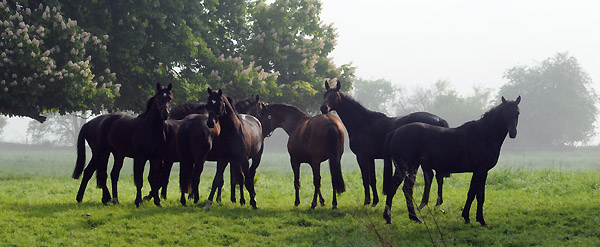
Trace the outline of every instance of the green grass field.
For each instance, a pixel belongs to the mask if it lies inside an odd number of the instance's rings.
[[[400,193],[395,197],[393,211],[393,224],[386,225],[382,217],[384,196],[376,207],[363,206],[363,191],[358,166],[351,152],[344,153],[343,163],[347,192],[338,196],[339,208],[331,211],[331,186],[328,166],[325,162],[322,167],[322,190],[327,206],[310,210],[313,189],[311,172],[307,164],[302,167],[301,206],[294,207],[293,176],[286,153],[266,153],[259,169],[256,183],[258,210],[229,202],[229,185],[224,188],[223,202],[214,204],[210,211],[203,211],[202,204],[183,207],[178,201],[178,164],[174,166],[169,187],[169,196],[161,209],[146,201],[139,209],[134,206],[135,188],[133,184],[131,160],[127,159],[120,178],[120,205],[101,205],[101,191],[95,188],[95,177],[91,180],[82,203],[76,203],[75,198],[80,181],[70,178],[75,159],[75,150],[67,149],[46,150],[0,143],[0,246],[150,246],[165,245],[200,246],[219,245],[254,246],[459,246],[600,246],[600,150],[590,149],[572,151],[517,154],[503,154],[497,167],[491,170],[486,187],[485,217],[489,227],[480,227],[478,223],[465,225],[461,216],[471,174],[455,174],[445,182],[444,205],[434,208],[436,184],[432,186],[431,206],[419,212],[426,224],[418,224],[408,220],[404,196]],[[202,175],[200,188],[201,198],[207,198],[214,173],[214,163],[210,162]],[[416,201],[420,201],[423,187],[422,173],[419,173],[415,190]],[[379,193],[381,193],[381,163],[377,162]],[[475,219],[475,203],[471,211],[471,219]],[[145,180],[144,193],[149,191],[149,184]]]

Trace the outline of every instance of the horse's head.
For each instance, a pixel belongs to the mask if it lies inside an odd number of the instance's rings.
[[[515,101],[506,100],[503,96],[502,99],[502,116],[506,123],[508,128],[509,136],[511,138],[515,138],[517,134],[517,130],[518,118],[520,113],[518,105],[520,102],[521,98],[519,95]]]
[[[275,129],[273,121],[274,121],[273,110],[268,104],[260,103],[258,109],[257,115],[255,115],[259,120],[261,122],[262,128],[262,132],[264,137],[269,137]]]
[[[251,97],[238,102],[235,104],[235,108],[238,113],[247,114],[257,117],[260,111],[261,106],[262,104],[260,100],[260,96],[256,95],[255,97]]]
[[[338,80],[335,88],[330,88],[329,84],[326,80],[325,85],[325,87],[327,91],[324,93],[324,99],[322,104],[320,108],[321,112],[321,113],[325,114],[333,110],[336,110],[338,104],[340,103],[341,99],[340,91],[341,85],[340,81]]]
[[[156,93],[154,96],[155,100],[155,104],[160,114],[161,118],[161,119],[165,120],[169,118],[170,113],[171,109],[171,103],[173,96],[171,89],[172,89],[172,85],[171,83],[166,87],[163,86],[159,83],[157,83],[156,88]]]
[[[213,91],[208,87],[207,91],[209,95],[208,100],[206,105],[209,116],[208,117],[207,126],[213,129],[216,121],[217,123],[218,118],[226,114],[225,100],[227,100],[223,94],[221,88],[217,91]]]

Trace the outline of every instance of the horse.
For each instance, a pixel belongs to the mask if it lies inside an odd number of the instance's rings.
[[[102,203],[106,205],[110,201],[116,204],[119,204],[117,190],[118,176],[122,167],[124,157],[134,157],[130,150],[116,154],[112,151],[111,143],[109,137],[112,127],[115,122],[132,122],[133,117],[120,113],[110,113],[101,115],[84,124],[80,130],[77,143],[77,156],[76,165],[72,177],[77,180],[83,171],[83,176],[80,187],[77,194],[76,201],[81,202],[88,182],[93,173],[97,171],[97,186],[103,190]],[[147,101],[146,111],[139,116],[137,122],[147,120],[161,122],[169,116],[170,102],[172,98],[171,85],[164,87],[157,83],[157,93]],[[114,160],[114,164],[111,172],[111,176],[113,195],[112,199],[106,185],[107,174],[106,172],[109,155],[113,152]],[[87,141],[92,152],[92,157],[84,171],[85,159],[85,142]],[[131,131],[122,131],[127,134],[126,142],[131,142]]]
[[[415,213],[412,198],[412,190],[416,173],[420,165],[425,169],[431,169],[443,174],[473,172],[472,177],[467,195],[467,199],[462,213],[465,223],[470,223],[469,214],[471,204],[476,196],[477,204],[476,220],[483,226],[487,225],[483,216],[483,207],[485,195],[485,183],[488,171],[496,165],[503,143],[507,135],[511,138],[516,138],[518,119],[520,113],[518,105],[521,99],[520,95],[515,101],[508,101],[502,96],[502,103],[487,112],[478,120],[468,122],[456,128],[447,128],[420,123],[412,123],[399,128],[389,134],[385,139],[384,178],[384,192],[387,196],[385,209],[383,216],[387,223],[391,223],[391,211],[392,201],[397,189],[405,178],[403,190],[405,196],[410,219],[421,223]],[[392,161],[397,170],[392,177]]]
[[[375,206],[379,201],[376,187],[375,166],[375,159],[384,159],[384,154],[383,141],[388,133],[405,124],[416,122],[420,122],[442,127],[448,127],[448,123],[443,119],[433,114],[425,112],[416,112],[400,117],[389,117],[382,113],[369,110],[355,100],[350,96],[340,91],[341,84],[338,80],[335,88],[331,88],[328,82],[325,82],[326,91],[324,94],[324,100],[320,108],[321,112],[325,114],[333,110],[336,111],[348,132],[350,148],[355,155],[361,171],[362,178],[365,196],[364,205],[369,205],[371,201],[369,186],[371,187],[373,195],[373,200],[372,205]]]
[[[91,120],[82,126],[78,136],[77,149],[77,157],[76,166],[72,176],[74,179],[78,179],[83,172],[84,175],[76,198],[78,202],[82,201],[88,181],[97,169],[96,165],[98,162],[107,164],[110,153],[104,151],[110,147],[100,148],[101,143],[107,143],[106,137],[110,128],[110,124],[116,119],[122,117],[122,113],[110,113],[101,115]],[[165,130],[165,136],[169,145],[171,155],[167,154],[169,160],[164,161],[160,177],[161,198],[166,199],[170,172],[174,161],[178,160],[173,157],[173,148],[176,144],[173,137],[176,133],[177,124],[167,124],[173,120],[181,120],[186,116],[192,114],[203,114],[207,115],[206,105],[202,103],[184,103],[171,109]],[[114,156],[114,164],[111,173],[112,190],[113,196],[110,196],[110,192],[99,183],[98,187],[103,188],[103,197],[102,201],[105,205],[109,200],[115,204],[119,204],[118,195],[118,180],[125,156]],[[92,152],[92,158],[87,167],[83,170],[85,163],[85,141],[87,141]],[[107,172],[98,173],[100,180],[103,180],[102,176]],[[153,198],[149,195],[144,199],[149,199]],[[131,158],[133,156],[126,156]]]
[[[257,115],[262,125],[262,130],[265,137],[269,136],[276,128],[282,128],[289,136],[287,146],[294,175],[295,201],[295,207],[300,204],[299,192],[300,188],[300,163],[307,163],[311,166],[313,173],[314,194],[311,208],[317,207],[317,196],[319,197],[321,206],[324,206],[324,199],[321,194],[320,186],[321,186],[320,163],[328,159],[332,180],[333,194],[332,207],[337,209],[337,203],[336,194],[345,192],[345,186],[342,174],[341,165],[341,159],[344,149],[344,129],[340,120],[336,117],[330,114],[323,114],[311,117],[294,106],[285,104],[270,104],[261,106]]]
[[[236,169],[233,171],[241,171],[241,174],[237,172],[238,181],[245,181],[245,185],[251,197],[250,204],[256,210],[256,205],[254,185],[254,176],[261,159],[264,147],[261,123],[254,116],[243,114],[238,114],[237,112],[220,89],[216,92],[208,88],[207,91],[209,95],[207,105],[209,113],[207,124],[208,128],[213,128],[215,123],[219,123],[221,130],[218,143],[216,147],[217,163],[217,169],[208,200],[205,206],[205,210],[208,210],[212,204],[215,190],[219,185],[223,183],[223,173],[227,164],[231,163],[231,169]],[[252,167],[249,167],[248,159],[252,159]]]

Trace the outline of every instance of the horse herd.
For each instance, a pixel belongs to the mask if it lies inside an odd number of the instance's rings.
[[[361,171],[365,195],[364,204],[375,206],[379,201],[376,185],[375,159],[384,159],[383,193],[387,196],[383,216],[387,223],[391,223],[391,209],[393,197],[402,182],[410,219],[421,223],[415,212],[412,193],[417,171],[421,166],[425,180],[424,194],[419,209],[427,205],[434,171],[438,185],[437,205],[441,205],[443,178],[453,173],[473,172],[462,216],[470,224],[469,213],[472,202],[477,197],[476,221],[485,226],[483,207],[487,174],[497,163],[502,144],[507,134],[512,138],[516,138],[520,96],[513,102],[502,97],[502,102],[487,112],[478,120],[468,122],[456,128],[450,128],[445,120],[431,113],[418,112],[399,117],[390,117],[366,108],[347,94],[340,91],[341,84],[338,80],[335,88],[326,83],[320,115],[310,117],[295,106],[284,104],[264,104],[258,96],[233,103],[221,90],[213,91],[209,87],[207,104],[187,103],[171,108],[172,86],[156,85],[156,93],[148,100],[145,111],[136,117],[120,113],[112,113],[101,115],[84,124],[79,133],[77,144],[77,161],[72,177],[77,179],[84,174],[76,199],[81,202],[88,182],[95,171],[98,187],[102,189],[102,203],[119,203],[117,185],[124,158],[134,158],[134,180],[137,190],[135,203],[138,208],[144,199],[151,200],[159,207],[161,198],[165,199],[171,169],[174,162],[180,162],[179,180],[181,193],[180,202],[185,206],[188,199],[199,200],[198,185],[205,161],[217,161],[217,168],[205,209],[210,209],[216,192],[216,201],[221,201],[221,189],[224,183],[223,176],[226,166],[230,163],[231,201],[236,202],[236,184],[240,189],[240,204],[245,205],[244,188],[248,190],[251,206],[256,209],[254,178],[264,150],[263,141],[277,128],[282,128],[289,136],[287,145],[294,177],[295,205],[299,205],[299,168],[301,163],[308,163],[312,167],[314,192],[311,208],[325,204],[320,188],[320,163],[329,160],[333,192],[332,207],[337,208],[336,194],[346,191],[340,162],[344,147],[344,126],[348,132],[350,148],[355,155]],[[150,160],[148,180],[152,191],[144,198],[141,193],[145,163]],[[107,165],[111,152],[115,162],[111,171],[112,197],[107,187]],[[86,167],[86,140],[93,156]],[[340,119],[328,113],[335,110]]]

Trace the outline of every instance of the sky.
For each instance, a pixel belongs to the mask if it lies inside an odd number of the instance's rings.
[[[373,0],[369,1],[347,0],[323,0],[321,19],[326,23],[334,23],[338,33],[337,45],[331,55],[337,65],[351,62],[357,69],[356,76],[365,79],[386,79],[410,89],[417,85],[424,86],[430,85],[439,80],[448,80],[461,94],[468,94],[475,85],[498,90],[506,81],[502,77],[506,70],[518,65],[533,66],[559,52],[567,52],[578,59],[581,66],[592,78],[595,90],[600,91],[600,1],[508,0],[497,1],[447,0],[391,1]]]
[[[506,82],[502,77],[506,70],[518,65],[533,66],[559,52],[567,52],[578,59],[581,66],[591,77],[595,90],[600,93],[600,1],[514,0],[491,1],[477,0],[425,0],[413,1],[373,0],[369,1],[349,0],[322,0],[321,20],[325,23],[333,23],[338,35],[336,48],[330,55],[337,65],[351,63],[357,67],[356,77],[367,79],[385,79],[409,89],[433,84],[438,80],[448,80],[461,94],[470,94],[473,86],[482,86],[496,90]],[[24,142],[29,118],[11,119],[1,140]],[[15,133],[7,134],[8,128]]]

